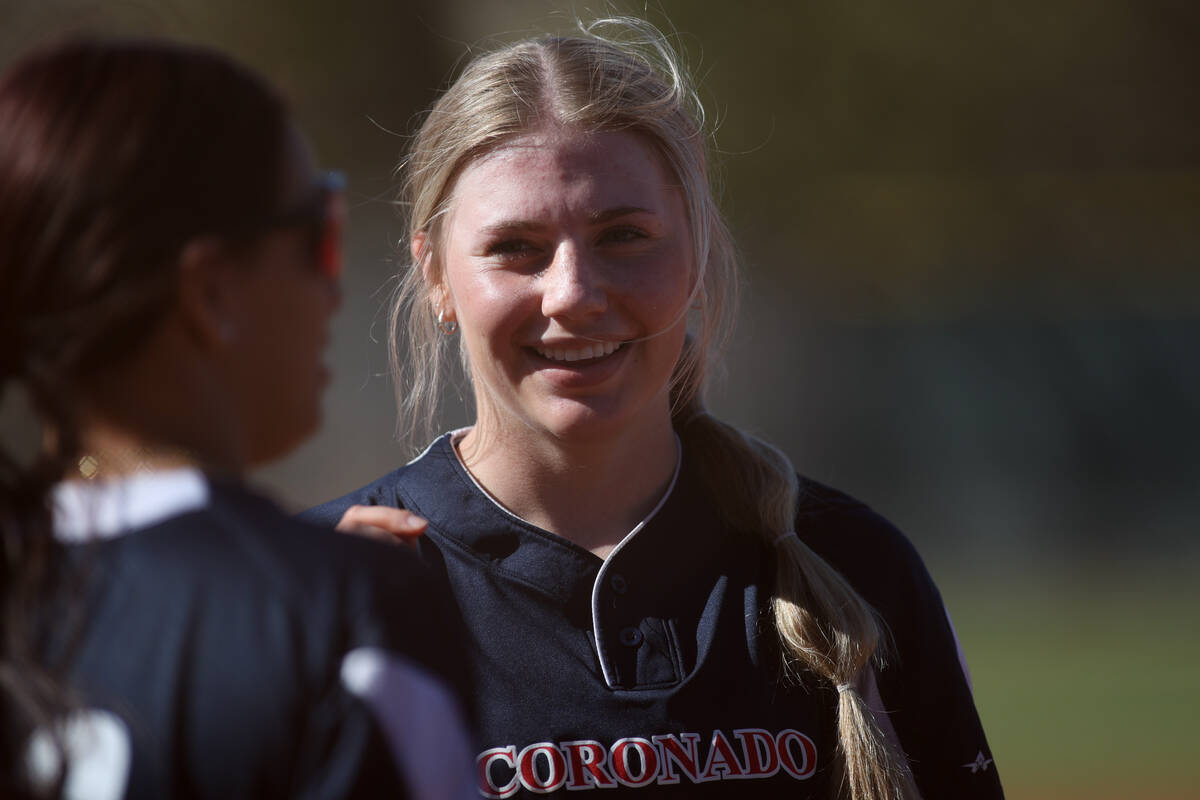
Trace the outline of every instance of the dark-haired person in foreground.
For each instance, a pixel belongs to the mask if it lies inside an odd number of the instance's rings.
[[[0,390],[23,389],[41,418],[44,445],[30,464],[0,451],[0,796],[7,798],[444,798],[473,796],[469,743],[463,727],[461,628],[445,589],[432,581],[410,551],[328,532],[291,519],[241,482],[244,471],[289,451],[318,427],[328,321],[339,302],[340,240],[344,209],[338,175],[319,173],[283,102],[261,80],[216,52],[158,42],[72,40],[33,52],[0,77]]]

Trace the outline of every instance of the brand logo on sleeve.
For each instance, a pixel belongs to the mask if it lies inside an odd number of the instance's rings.
[[[972,774],[976,774],[981,771],[986,772],[989,766],[993,763],[992,759],[986,758],[983,752],[979,751],[975,760],[971,762],[962,765],[963,768],[971,769]]]
[[[608,746],[593,740],[534,743],[519,749],[516,745],[488,748],[476,759],[480,793],[486,798],[508,798],[522,789],[541,794],[565,789],[572,791],[620,786],[636,788],[653,785],[694,784],[725,780],[766,779],[782,772],[796,780],[808,780],[817,768],[817,749],[811,738],[791,728],[774,734],[761,728],[734,729],[731,736],[716,729],[705,748],[698,732],[622,738]]]

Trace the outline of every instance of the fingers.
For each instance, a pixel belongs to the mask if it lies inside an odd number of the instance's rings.
[[[357,534],[392,543],[405,543],[412,544],[427,528],[427,520],[409,511],[386,506],[367,506],[355,505],[348,508],[336,526],[337,531]]]

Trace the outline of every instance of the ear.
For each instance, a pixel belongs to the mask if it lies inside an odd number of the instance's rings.
[[[442,284],[441,276],[435,276],[434,263],[430,249],[431,243],[427,231],[422,230],[414,233],[411,238],[410,249],[414,265],[420,268],[424,282],[434,290]]]
[[[241,320],[237,274],[225,244],[213,237],[203,237],[189,242],[184,246],[178,264],[178,311],[185,326],[204,349],[218,349],[231,346],[237,342]]]
[[[414,264],[420,266],[423,271],[427,270],[426,250],[426,246],[428,239],[427,232],[423,231],[418,231],[412,234],[410,245],[410,251]]]
[[[421,269],[424,281],[429,290],[428,295],[435,318],[440,312],[444,319],[451,320],[455,319],[454,309],[451,294],[442,275],[435,276],[434,272],[432,254],[428,251],[429,239],[427,231],[418,231],[412,235],[410,249],[414,264]]]

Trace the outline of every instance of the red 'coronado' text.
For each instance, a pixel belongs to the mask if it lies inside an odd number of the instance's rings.
[[[807,780],[817,770],[817,747],[807,735],[790,728],[774,734],[761,728],[734,729],[730,737],[720,730],[714,731],[706,749],[701,747],[702,737],[698,732],[621,738],[607,747],[596,740],[533,743],[522,748],[512,745],[486,749],[477,758],[479,789],[484,798],[509,798],[523,788],[539,794],[561,790],[581,790],[619,786],[636,787],[744,779],[764,779],[782,772],[797,780]]]

